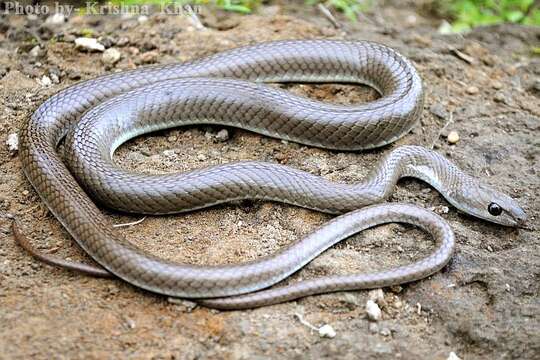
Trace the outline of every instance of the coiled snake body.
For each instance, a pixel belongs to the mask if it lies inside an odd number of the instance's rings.
[[[385,200],[400,177],[411,176],[428,182],[460,210],[491,221],[512,226],[521,224],[526,216],[514,200],[467,175],[437,153],[418,146],[400,147],[388,154],[363,183],[352,185],[332,183],[319,177],[281,165],[259,162],[240,162],[174,175],[140,175],[118,168],[112,160],[113,151],[128,139],[154,130],[189,124],[218,124],[239,127],[270,136],[330,149],[357,150],[383,146],[405,135],[417,121],[423,105],[423,92],[420,78],[408,60],[391,49],[375,43],[320,40],[271,42],[235,49],[188,63],[157,66],[104,76],[77,84],[56,94],[40,106],[22,130],[20,154],[25,174],[49,208],[86,252],[111,273],[137,286],[165,295],[203,299],[205,305],[223,308],[240,308],[260,306],[321,292],[384,286],[420,279],[440,269],[449,260],[454,244],[452,231],[439,216],[412,205],[391,204],[362,207]],[[196,266],[165,261],[143,252],[116,233],[79,184],[99,202],[124,211],[148,213],[171,213],[202,208],[229,201],[249,198],[284,202],[334,214],[346,213],[277,254],[250,263],[215,266]],[[387,222],[405,222],[417,225],[432,234],[439,246],[433,254],[417,263],[376,273],[320,278],[279,288],[254,292],[276,283],[302,267],[331,245],[363,229]],[[340,82],[369,84],[383,95],[376,101],[354,106],[332,105],[296,96],[281,90],[264,86],[263,82]],[[68,171],[55,148],[65,136]]]

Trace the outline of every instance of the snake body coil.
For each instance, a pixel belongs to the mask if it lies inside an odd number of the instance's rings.
[[[391,49],[376,43],[315,40],[271,42],[231,50],[207,58],[186,63],[151,67],[104,76],[77,84],[56,94],[39,107],[21,133],[21,158],[26,175],[45,203],[84,250],[111,273],[135,285],[165,295],[196,298],[228,298],[204,300],[205,305],[226,308],[255,307],[320,292],[383,286],[420,279],[440,269],[449,260],[454,244],[452,231],[439,216],[411,205],[381,205],[369,207],[342,215],[309,236],[278,253],[257,261],[238,265],[198,266],[168,262],[143,252],[118,235],[73,177],[100,202],[123,211],[150,213],[170,213],[197,209],[229,201],[249,198],[284,202],[335,214],[342,213],[385,200],[400,177],[413,176],[430,183],[456,207],[475,216],[506,225],[518,225],[526,216],[512,199],[466,175],[442,156],[421,147],[411,146],[398,148],[383,159],[365,182],[353,185],[331,183],[319,177],[281,165],[258,162],[240,162],[174,175],[140,175],[118,168],[111,157],[115,149],[130,138],[155,130],[190,124],[219,124],[239,127],[270,136],[331,149],[354,150],[378,147],[389,143],[406,134],[417,121],[423,104],[421,79],[408,60]],[[293,273],[334,243],[366,228],[388,222],[405,222],[414,224],[430,232],[440,246],[429,257],[411,265],[377,273],[324,278],[235,297],[268,287]],[[266,86],[262,82],[340,82],[369,84],[383,95],[379,100],[354,106],[331,105],[300,97]],[[56,152],[56,147],[66,136],[67,169]],[[486,210],[494,202],[504,211],[495,217]]]

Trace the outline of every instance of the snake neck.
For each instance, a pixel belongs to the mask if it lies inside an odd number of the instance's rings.
[[[456,192],[461,187],[463,182],[470,178],[443,156],[431,150],[418,146],[402,146],[388,154],[368,177],[366,181],[358,185],[363,189],[370,194],[372,198],[382,201],[388,198],[392,192],[397,181],[402,178],[411,177],[421,180],[429,184],[448,200],[453,203],[453,197]]]

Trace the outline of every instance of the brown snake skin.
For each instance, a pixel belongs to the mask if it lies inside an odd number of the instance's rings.
[[[208,306],[231,309],[261,306],[322,292],[385,286],[416,280],[438,271],[450,258],[454,244],[453,232],[439,216],[412,205],[388,204],[355,209],[387,199],[399,177],[412,176],[430,183],[451,203],[462,211],[503,225],[518,226],[525,220],[525,214],[514,200],[467,175],[439,154],[417,146],[400,147],[387,155],[364,182],[353,185],[332,183],[319,177],[281,165],[258,162],[243,162],[223,165],[181,174],[161,175],[134,174],[119,168],[113,162],[112,154],[119,145],[136,136],[155,130],[190,124],[218,124],[239,127],[270,136],[330,149],[357,150],[383,146],[405,135],[417,121],[423,105],[422,84],[416,71],[405,57],[382,45],[364,41],[299,40],[264,43],[231,50],[187,63],[149,67],[100,77],[80,83],[59,92],[41,105],[21,131],[21,156],[24,172],[44,202],[83,249],[108,271],[136,286],[170,296],[208,299],[201,302]],[[215,266],[196,266],[165,261],[143,252],[118,234],[80,186],[103,204],[125,211],[155,214],[188,211],[240,199],[253,199],[279,201],[334,214],[345,213],[305,238],[277,253],[250,263]],[[302,267],[328,247],[366,228],[389,222],[404,222],[416,225],[432,234],[439,247],[428,257],[410,265],[375,273],[320,278],[280,288],[251,293],[277,283]],[[303,98],[260,84],[264,82],[313,82],[364,83],[373,87],[383,95],[377,101],[351,106],[333,105]],[[55,148],[65,136],[67,170]],[[492,215],[493,203],[502,210],[500,214]]]

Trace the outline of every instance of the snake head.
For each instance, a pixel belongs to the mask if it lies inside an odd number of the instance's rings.
[[[525,223],[527,219],[527,215],[517,202],[509,196],[499,191],[488,185],[484,184],[469,176],[469,181],[464,181],[461,192],[453,194],[452,199],[448,199],[451,203],[459,209],[465,212],[488,221],[507,226],[518,227],[524,227]]]

